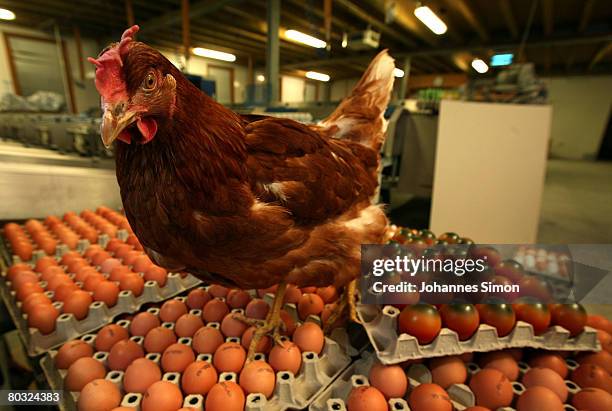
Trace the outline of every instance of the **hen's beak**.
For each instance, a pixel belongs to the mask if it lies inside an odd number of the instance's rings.
[[[114,104],[107,104],[103,115],[101,127],[101,138],[106,148],[110,147],[115,139],[132,123],[137,120],[137,113],[126,109],[126,104],[122,102]]]

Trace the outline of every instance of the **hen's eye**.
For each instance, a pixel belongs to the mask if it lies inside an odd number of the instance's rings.
[[[146,90],[151,90],[155,87],[156,83],[156,77],[154,73],[150,72],[149,72],[146,77],[143,83],[143,88]]]

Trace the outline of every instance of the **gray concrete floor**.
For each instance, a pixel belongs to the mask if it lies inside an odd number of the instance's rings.
[[[558,160],[549,160],[544,188],[538,238],[539,243],[612,243],[612,162],[593,162]]]

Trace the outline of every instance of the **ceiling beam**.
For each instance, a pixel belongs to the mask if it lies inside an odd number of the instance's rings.
[[[554,9],[553,0],[541,0],[542,12],[542,19],[543,31],[546,36],[550,36],[552,34],[554,25]]]
[[[518,48],[520,44],[515,42],[484,45],[467,45],[449,48],[433,48],[417,50],[408,52],[392,53],[393,57],[398,59],[410,56],[425,56],[448,55],[461,52],[475,52],[501,51]],[[557,46],[567,46],[598,43],[605,42],[612,42],[612,33],[602,34],[602,35],[550,39],[550,38],[531,39],[526,45],[528,49]],[[315,66],[336,64],[340,62],[357,62],[370,60],[376,55],[368,53],[358,56],[354,56],[325,59],[321,59],[296,63],[294,64]]]
[[[588,26],[591,18],[593,7],[596,1],[597,0],[586,0],[583,7],[578,28],[578,33],[584,33]]]
[[[475,12],[465,0],[444,0],[448,7],[453,9],[462,16],[465,21],[471,26],[473,30],[477,33],[481,40],[488,41],[489,39],[489,35],[486,29],[478,17]]]
[[[513,12],[512,7],[510,0],[498,0],[498,4],[503,17],[507,27],[511,34],[513,39],[517,39],[519,36],[519,30],[517,22]]]
[[[151,19],[141,24],[140,34],[153,34],[158,30],[168,26],[172,26],[179,25],[182,20],[182,14],[181,9],[177,9],[165,13],[160,16]],[[189,14],[190,19],[194,20],[203,16],[217,11],[228,5],[237,3],[243,0],[218,0],[214,1],[206,0],[201,0],[191,4]]]

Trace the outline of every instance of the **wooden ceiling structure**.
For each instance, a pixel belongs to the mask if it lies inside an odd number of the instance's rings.
[[[361,73],[375,51],[356,51],[340,47],[343,33],[353,33],[369,27],[381,33],[381,48],[388,48],[396,59],[411,56],[411,73],[419,74],[471,72],[470,63],[475,56],[486,60],[493,52],[510,51],[518,54],[524,39],[523,60],[534,62],[540,75],[612,73],[612,0],[432,0],[419,2],[412,0],[332,0],[331,49],[316,49],[280,38],[280,72],[316,70],[330,74],[334,79],[355,77]],[[189,3],[189,44],[235,53],[240,64],[252,64],[256,67],[264,67],[267,41],[266,0],[0,0],[0,7],[14,11],[18,15],[13,24],[51,31],[56,23],[63,34],[73,36],[76,27],[82,36],[98,39],[101,45],[118,38],[131,20],[142,26],[139,39],[156,46],[179,51],[183,43],[183,3]],[[322,39],[326,39],[324,0],[281,0],[280,30],[295,29]],[[434,34],[413,15],[418,2],[428,6],[448,25],[448,31],[440,37]],[[387,9],[391,3],[395,5],[392,13]]]

